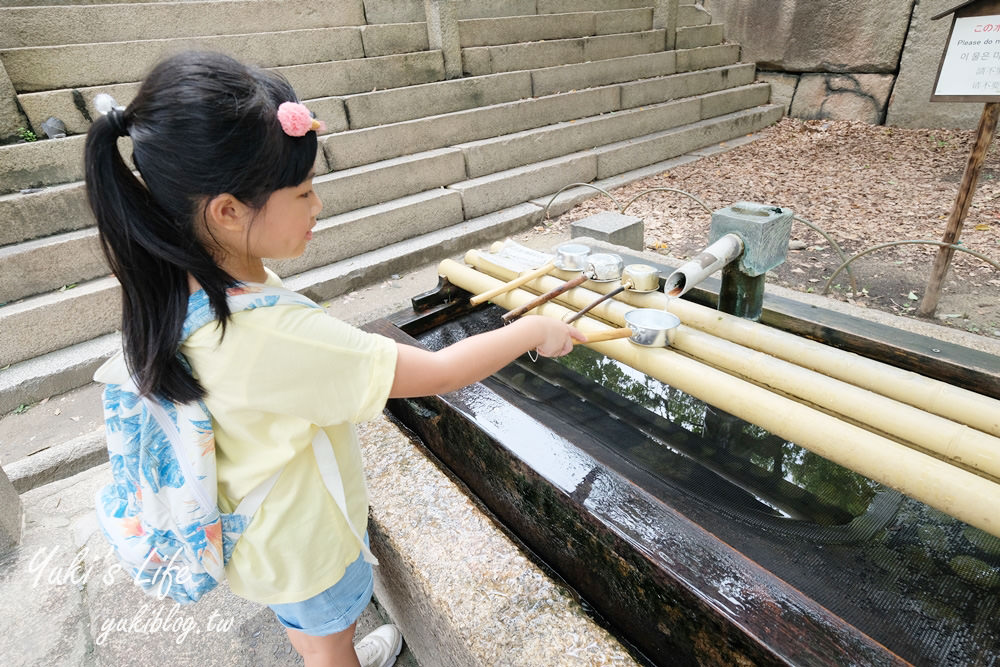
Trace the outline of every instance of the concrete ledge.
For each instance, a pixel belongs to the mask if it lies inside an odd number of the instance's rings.
[[[0,196],[0,246],[96,225],[87,202],[83,184],[78,182],[45,188],[29,194],[14,193]]]
[[[83,155],[85,140],[84,136],[50,140],[45,140],[28,143],[0,146],[0,195],[25,189],[40,187],[55,183],[65,183],[83,179]]]
[[[344,98],[352,129],[364,128],[472,108],[523,99],[531,96],[531,83],[530,74],[526,72],[514,73],[446,81],[348,96]]]
[[[105,436],[105,431],[103,427],[95,431],[5,465],[4,469],[18,493],[23,493],[37,487],[66,478],[109,461]]]
[[[544,161],[451,185],[450,189],[461,193],[466,218],[473,218],[523,202],[547,193],[551,193],[570,183],[592,181],[596,175],[597,165],[595,155],[577,154]]]
[[[592,62],[564,65],[532,71],[533,94],[537,96],[550,95],[562,92],[607,85],[648,78],[675,74],[676,54],[672,51],[667,51]]]
[[[425,23],[404,23],[387,25],[368,25],[360,27],[366,57],[372,57],[413,52],[427,51],[429,47],[427,28]]]
[[[120,288],[116,279],[109,277],[94,280],[64,292],[52,292],[0,308],[0,366],[16,363],[93,339],[116,330],[121,318]]]
[[[395,199],[445,186],[466,179],[466,170],[462,152],[459,148],[444,148],[373,163],[335,172],[314,179],[314,188],[324,205],[324,212],[328,215],[335,215],[383,203]]]
[[[595,151],[598,159],[598,178],[603,178],[683,154],[708,145],[755,131],[777,121],[782,116],[780,106],[756,107],[756,108],[698,122],[679,128],[601,147]]]
[[[251,33],[266,25],[269,30],[289,30],[360,25],[364,23],[364,13],[360,1],[330,3],[320,0],[217,0],[213,1],[132,3],[128,5],[62,6],[39,8],[12,8],[0,10],[0,44],[7,48],[86,43],[97,43],[232,34]]]
[[[120,338],[118,334],[110,334],[68,347],[19,363],[0,371],[0,414],[6,414],[22,404],[30,404],[90,383],[94,372],[108,358],[120,348]]]
[[[96,228],[89,228],[0,248],[0,303],[8,302],[57,289],[66,285],[82,282],[110,274],[99,244]]]
[[[507,134],[562,121],[602,114],[619,108],[618,88],[614,87],[575,92],[532,99],[527,99],[471,109],[330,135],[322,138],[322,146],[332,169],[344,169],[368,162],[449,146],[454,144]]]
[[[344,95],[366,92],[376,89],[397,88],[443,80],[444,76],[442,59],[439,51],[428,52],[424,50],[419,52],[342,60],[330,62],[320,62],[274,68],[274,70],[287,78],[301,99],[310,101],[314,98]]]
[[[622,84],[622,108],[630,108],[712,92],[722,89],[752,83],[754,79],[754,64],[740,64],[677,74],[669,76],[626,83]]]
[[[491,139],[459,145],[464,153],[468,175],[473,178],[528,164],[569,154],[601,145],[660,131],[699,120],[699,100],[683,100],[653,106],[560,123]]]
[[[682,50],[677,51],[677,72],[685,72],[713,68],[738,63],[740,56],[740,46],[736,44],[726,44],[722,45]]]
[[[0,54],[12,82],[18,91],[25,92],[140,81],[152,66],[166,55],[189,49],[216,50],[263,67],[268,67],[365,57],[358,28],[321,28],[250,34],[39,47],[1,50]]]
[[[723,23],[690,27],[678,27],[676,33],[676,49],[687,49],[717,45],[722,43],[725,36]]]
[[[425,665],[457,666],[526,665],[596,664],[636,665],[617,640],[593,622],[564,588],[549,579],[459,487],[429,461],[421,446],[410,440],[400,429],[384,417],[361,426],[360,432],[372,506],[370,525],[373,549],[382,564],[376,569],[376,595],[403,632],[416,658]]]

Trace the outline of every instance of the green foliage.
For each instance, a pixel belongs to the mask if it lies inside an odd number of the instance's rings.
[[[26,142],[32,142],[37,141],[37,137],[34,132],[27,128],[23,127],[19,127],[16,131],[17,136],[22,140]]]

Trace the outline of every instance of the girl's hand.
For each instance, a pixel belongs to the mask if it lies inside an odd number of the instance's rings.
[[[543,341],[534,348],[540,356],[551,357],[556,357],[565,355],[572,351],[575,339],[582,342],[586,341],[586,335],[576,328],[561,321],[549,317],[533,315],[521,319],[529,321],[531,325],[540,329]]]

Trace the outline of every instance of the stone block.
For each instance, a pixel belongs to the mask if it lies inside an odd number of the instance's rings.
[[[676,65],[676,54],[672,51],[662,51],[655,53],[643,54],[614,59],[565,65],[537,70],[531,72],[534,95],[540,96],[569,91],[674,74]]]
[[[557,14],[590,11],[606,11],[643,8],[649,6],[649,0],[536,0],[536,9],[538,14]]]
[[[345,98],[352,129],[368,127],[511,101],[531,97],[531,86],[530,73],[512,73],[447,81],[349,96]]]
[[[417,22],[425,21],[423,0],[363,0],[365,16],[368,24],[383,24]]]
[[[756,106],[767,104],[769,100],[770,90],[768,84],[751,84],[749,85],[699,96],[701,104],[701,119],[712,118]]]
[[[26,194],[16,193],[0,196],[0,246],[96,225],[88,204],[82,182],[77,182],[42,189],[37,192]]]
[[[699,104],[695,99],[678,102],[570,121],[462,145],[468,175],[472,178],[588,149],[605,144],[659,131],[682,124],[699,120]]]
[[[914,128],[944,128],[973,129],[977,127],[982,111],[982,105],[956,102],[944,103],[928,103],[934,88],[934,81],[947,41],[951,25],[951,16],[933,22],[931,17],[958,4],[947,0],[925,0],[915,4],[899,63],[899,67],[885,119],[886,125]]]
[[[712,46],[681,50],[677,51],[676,62],[676,72],[684,72],[719,67],[736,63],[740,60],[740,44],[725,44],[724,45]]]
[[[750,63],[737,65],[720,67],[700,71],[688,72],[652,79],[626,83],[621,86],[622,108],[631,108],[713,92],[726,88],[747,85],[754,80],[754,66]]]
[[[681,4],[678,9],[678,27],[697,26],[708,24],[712,22],[712,16],[704,7],[692,4]]]
[[[0,374],[0,414],[5,414],[15,409],[21,404],[37,402],[48,397],[63,393],[91,382],[93,374],[104,361],[121,348],[119,334],[109,334],[14,364]]]
[[[739,202],[712,212],[709,239],[710,244],[731,233],[735,233],[743,241],[744,249],[739,259],[739,269],[748,276],[760,276],[784,262],[787,254],[792,222],[794,214],[791,209],[771,204],[764,204],[752,202]]]
[[[20,190],[76,181],[83,179],[83,153],[85,136],[74,136],[60,139],[44,140],[28,143],[0,146],[0,194],[15,192]]]
[[[278,32],[155,40],[5,49],[0,52],[14,87],[21,93],[62,88],[72,88],[140,81],[156,62],[168,55],[187,49],[213,50],[229,54],[240,60],[264,67],[268,67],[365,57],[360,32],[352,28],[323,28]]]
[[[565,185],[575,182],[589,182],[596,177],[597,166],[595,155],[578,155],[553,159],[455,184],[449,187],[461,193],[466,219],[473,218],[531,200],[542,195],[555,192]]]
[[[457,193],[441,189],[436,189],[373,206],[352,211],[321,220],[313,230],[314,236],[303,255],[293,259],[267,262],[279,275],[288,276],[352,257],[461,222],[463,218],[461,197]]]
[[[635,216],[623,215],[614,211],[605,211],[571,223],[571,238],[587,237],[636,250],[642,250],[644,246],[644,228],[643,219]]]
[[[427,28],[425,23],[402,23],[404,24],[370,25],[360,27],[365,57],[369,58],[379,56],[425,51],[429,49]]]
[[[260,31],[262,26],[271,31],[363,25],[365,21],[361,0],[330,2],[323,0],[244,0],[240,2],[219,2],[211,0],[183,2],[151,2],[97,5],[87,2],[87,6],[69,5],[38,7],[14,7],[4,10],[0,28],[0,43],[5,48],[116,42],[230,34],[248,34]]]
[[[394,199],[445,186],[466,179],[466,172],[462,152],[459,148],[446,148],[377,162],[331,173],[314,180],[314,188],[324,205],[324,214],[329,216],[383,203]]]
[[[725,27],[721,24],[712,24],[690,27],[678,27],[676,36],[675,49],[686,49],[717,45],[723,42],[725,35]]]
[[[4,470],[0,468],[0,554],[5,554],[18,544],[21,539],[24,516],[24,510],[18,493]]]
[[[20,129],[28,127],[27,119],[18,106],[16,92],[1,60],[0,63],[0,144],[16,140]]]
[[[86,87],[70,89],[63,89],[22,94],[18,96],[18,100],[33,126],[37,126],[48,117],[54,116],[65,122],[68,134],[85,134],[96,114],[93,104],[94,97],[101,93],[109,93],[121,106],[127,106],[133,99],[139,88],[138,82],[113,85]]]
[[[471,47],[461,49],[462,69],[464,75],[469,76],[480,76],[489,74],[493,72],[491,60],[491,53],[489,47]]]
[[[0,247],[0,303],[9,302],[26,297],[58,289],[66,285],[79,283],[101,276],[106,276],[110,272],[103,255],[98,240],[96,227]]]
[[[777,104],[783,105],[786,116],[790,113],[792,101],[800,78],[798,74],[790,74],[779,72],[762,72],[758,71],[756,77],[758,81],[768,83],[771,87],[771,102]]]
[[[914,2],[871,2],[855,0],[829,0],[820,3],[804,0],[712,0],[710,10],[714,22],[726,24],[727,38],[744,46],[744,60],[756,63],[761,69],[794,72],[829,71],[890,73],[895,71],[911,19]],[[940,11],[956,4],[943,0],[932,2],[917,2],[916,6],[933,5]]]
[[[327,62],[312,63],[275,68],[277,72],[285,76],[292,85],[300,99],[310,100],[315,98],[363,93],[378,90],[430,83],[444,79],[444,70],[440,53],[436,52],[419,51],[419,52]]]
[[[803,74],[800,78],[791,107],[790,115],[798,118],[813,119],[857,120],[873,124],[881,124],[884,120],[888,98],[893,86],[894,76],[887,74]]]
[[[617,35],[602,35],[585,39],[584,56],[584,61],[593,61],[630,56],[661,51],[665,50],[665,30],[651,30],[646,32]]]
[[[582,62],[587,59],[585,55],[585,39],[564,39],[544,42],[505,45],[489,47],[475,47],[485,49],[489,52],[491,71],[495,73],[528,70],[565,64]],[[467,48],[463,53],[476,50]]]
[[[0,366],[20,362],[113,332],[119,328],[121,315],[120,288],[116,279],[108,277],[94,280],[64,292],[55,292],[31,298],[19,303],[9,304],[0,309]]]
[[[644,8],[602,12],[594,14],[595,26],[594,31],[596,35],[602,35],[649,31],[653,29],[653,9],[645,6]]]
[[[602,88],[516,101],[460,111],[444,115],[421,118],[399,123],[350,131],[323,137],[324,151],[333,169],[342,169],[369,162],[480,139],[512,133],[557,122],[609,112],[618,108],[618,91],[614,88]]]
[[[502,18],[470,19],[459,21],[460,42],[462,47],[492,46],[548,40],[554,40],[583,37],[595,34],[595,15],[591,13],[576,13],[578,14],[542,16],[523,16]]]

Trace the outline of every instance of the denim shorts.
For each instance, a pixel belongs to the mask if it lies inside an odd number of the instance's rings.
[[[358,619],[371,600],[373,591],[373,575],[372,566],[364,560],[363,555],[359,554],[359,558],[347,567],[342,578],[329,588],[313,597],[300,602],[268,605],[275,613],[280,623],[284,626],[312,636],[325,636],[346,630]],[[370,544],[367,532],[364,537],[365,545]]]

